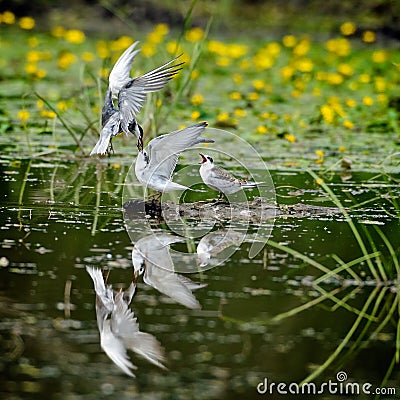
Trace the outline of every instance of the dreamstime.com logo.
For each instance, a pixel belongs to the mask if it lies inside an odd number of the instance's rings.
[[[395,387],[376,387],[372,384],[368,382],[363,383],[353,382],[346,382],[348,379],[347,373],[343,371],[339,371],[336,375],[336,380],[329,380],[320,384],[316,384],[312,382],[308,382],[301,385],[297,384],[298,383],[270,382],[266,378],[257,385],[257,392],[262,395],[278,394],[283,395],[290,395],[294,394],[299,395],[319,395],[323,394],[352,396],[353,395],[387,395],[394,396],[398,393]]]
[[[247,251],[250,260],[262,251],[272,231],[276,214],[275,188],[266,164],[256,149],[241,137],[230,132],[208,127],[204,132],[203,137],[212,138],[216,142],[209,145],[198,145],[184,151],[179,160],[186,159],[183,166],[179,161],[172,177],[173,181],[190,188],[185,191],[174,191],[163,193],[160,199],[159,214],[149,219],[148,206],[153,207],[149,194],[154,192],[141,185],[136,178],[134,161],[125,179],[123,195],[124,220],[126,229],[133,243],[141,243],[145,240],[151,251],[151,263],[161,268],[180,273],[191,273],[206,270],[221,265],[239,249]],[[199,153],[211,155],[216,165],[223,165],[227,160],[230,164],[229,173],[236,177],[263,183],[252,192],[258,200],[248,201],[246,190],[241,190],[233,195],[228,195],[226,201],[217,203],[218,192],[206,188],[202,181],[199,171],[201,160]],[[166,233],[172,236],[170,243],[178,243],[172,247],[168,246],[168,254],[163,250],[159,253],[151,249],[166,248],[162,243]],[[172,155],[168,155],[162,160],[158,160],[158,166],[154,169],[153,174],[163,170],[163,163],[168,164],[174,159]],[[179,246],[179,242],[187,244]]]

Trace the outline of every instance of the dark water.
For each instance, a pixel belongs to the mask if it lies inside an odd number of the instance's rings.
[[[355,173],[346,181],[337,174],[326,181],[346,207],[359,206],[349,212],[369,252],[380,252],[380,260],[387,274],[387,281],[377,282],[366,261],[355,264],[354,270],[366,284],[357,283],[343,271],[344,281],[331,277],[316,287],[312,281],[323,274],[316,267],[281,249],[268,245],[253,259],[247,258],[252,241],[246,238],[235,253],[218,266],[190,276],[193,280],[207,283],[206,287],[193,292],[203,308],[199,310],[189,310],[139,280],[138,290],[131,305],[142,331],[152,333],[165,348],[168,371],[162,371],[133,353],[130,358],[137,367],[135,379],[124,375],[100,348],[95,312],[93,283],[85,270],[85,265],[111,269],[109,281],[115,288],[128,286],[132,278],[131,252],[133,244],[126,230],[121,207],[128,167],[102,161],[62,162],[25,160],[17,161],[3,160],[1,164],[1,195],[0,340],[0,390],[3,398],[93,399],[104,398],[178,399],[183,398],[213,399],[258,398],[257,386],[265,377],[271,382],[300,382],[327,360],[342,342],[357,319],[354,309],[360,310],[370,302],[367,312],[376,316],[370,324],[364,317],[345,347],[315,382],[334,380],[338,371],[346,371],[349,381],[372,384],[379,387],[394,357],[399,318],[398,308],[385,326],[371,338],[399,296],[393,257],[379,232],[383,233],[397,256],[400,244],[399,228],[395,204],[399,191],[396,181],[370,173]],[[271,239],[290,248],[331,269],[364,255],[342,213],[325,214],[275,218]],[[321,207],[335,205],[307,173],[293,171],[271,171],[279,204],[303,203]],[[155,232],[169,231],[168,224],[154,221],[135,221],[135,235],[145,234],[148,226]],[[397,366],[384,386],[396,386],[400,378]],[[310,302],[316,304],[285,318],[283,314]],[[332,293],[350,307],[346,307],[325,296],[323,291]],[[228,223],[222,218],[211,230],[223,229]],[[203,199],[216,196],[210,191],[199,195]],[[245,230],[255,231],[258,226],[250,224]],[[241,230],[241,221],[233,221],[236,229]],[[195,237],[192,242],[194,249],[200,239]]]

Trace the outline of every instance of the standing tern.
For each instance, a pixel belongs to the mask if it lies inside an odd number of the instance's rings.
[[[233,194],[243,189],[248,189],[255,188],[262,184],[262,182],[249,182],[242,179],[236,178],[227,172],[215,165],[213,160],[210,156],[201,154],[202,160],[200,170],[200,174],[203,181],[206,185],[215,190],[226,195]]]
[[[185,190],[190,188],[172,181],[172,175],[177,163],[179,155],[182,151],[201,143],[213,143],[214,141],[200,136],[208,124],[205,121],[186,128],[167,134],[159,136],[151,140],[146,149],[139,152],[135,164],[135,173],[137,178],[142,185],[158,191],[159,193],[177,190]]]
[[[143,106],[148,93],[161,90],[182,68],[183,63],[174,63],[179,56],[173,59],[159,67],[145,74],[135,78],[130,78],[130,72],[134,58],[141,49],[135,49],[139,42],[135,42],[129,47],[124,52],[116,62],[109,76],[109,84],[102,112],[102,130],[100,134],[100,138],[90,154],[91,155],[97,154],[102,155],[106,154],[109,145],[113,137],[124,131],[125,135],[134,134],[138,140],[138,149],[141,150],[143,146],[143,130],[136,120],[136,116]],[[118,109],[114,108],[113,99],[117,99],[118,103]]]
[[[145,237],[137,241],[132,252],[132,259],[135,276],[143,275],[143,279],[146,284],[156,289],[160,292],[170,297],[180,304],[192,309],[201,309],[200,304],[191,291],[207,286],[205,284],[197,283],[192,281],[188,278],[174,272],[174,266],[172,258],[169,251],[171,244],[185,241],[185,238],[179,237],[164,233],[160,233]]]
[[[123,371],[128,375],[134,377],[132,370],[138,368],[128,359],[127,350],[131,350],[147,359],[149,361],[159,367],[165,369],[162,363],[165,359],[162,347],[156,338],[151,334],[139,331],[139,324],[134,314],[128,306],[131,302],[136,290],[136,284],[132,283],[126,291],[122,291],[114,292],[111,285],[105,285],[101,270],[97,268],[85,267],[93,281],[96,294],[96,311],[98,328],[100,333],[100,341],[101,347],[112,361]]]

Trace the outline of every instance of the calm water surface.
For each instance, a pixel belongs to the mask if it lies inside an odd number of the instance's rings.
[[[121,206],[128,167],[107,161],[55,162],[43,160],[1,161],[1,192],[0,343],[1,397],[11,399],[46,398],[51,399],[146,398],[157,399],[183,398],[212,399],[259,398],[256,387],[265,378],[274,382],[300,382],[327,359],[340,344],[357,319],[356,313],[324,296],[312,283],[322,273],[307,262],[267,244],[253,260],[247,257],[253,236],[248,236],[219,266],[189,275],[191,279],[208,284],[194,293],[202,307],[199,311],[188,309],[139,280],[138,289],[131,306],[143,331],[153,334],[165,348],[168,370],[164,371],[131,353],[131,360],[137,367],[135,379],[124,375],[101,350],[95,314],[93,284],[84,267],[93,266],[111,270],[108,280],[116,289],[129,287],[132,277],[131,251],[134,246],[126,229]],[[369,252],[380,251],[386,270],[394,270],[392,259],[376,228],[383,232],[397,255],[400,243],[399,226],[392,200],[400,195],[396,182],[360,172],[344,180],[337,173],[328,184],[346,207],[361,205],[349,211],[366,244],[370,236],[376,248],[367,247]],[[362,251],[342,213],[322,213],[318,215],[279,217],[262,223],[272,228],[271,240],[285,245],[331,269],[362,256]],[[349,380],[380,385],[394,356],[398,314],[371,340],[348,351],[357,339],[356,334],[340,355],[315,381],[322,382],[335,378],[338,371],[346,371]],[[379,317],[368,327],[366,318],[358,327],[356,333],[375,330],[398,296],[393,281],[377,284],[364,261],[353,268],[368,284],[356,284],[351,278],[341,282],[333,277],[318,286],[346,300],[349,305],[360,310],[373,297]],[[278,204],[302,203],[315,206],[333,206],[332,202],[308,174],[295,171],[270,171],[275,185]],[[134,222],[131,235],[138,238],[147,234],[149,228],[158,233],[171,230],[166,222],[142,220]],[[195,237],[189,244],[172,246],[179,263],[179,252],[194,251],[201,238]],[[315,305],[286,317],[280,315],[310,302],[314,301]],[[222,217],[210,230],[226,229],[230,222]],[[399,383],[400,374],[395,370],[385,386],[394,386]],[[202,200],[215,197],[215,193],[209,191],[198,194]],[[255,233],[257,225],[243,225],[243,230]],[[241,221],[234,221],[235,230],[241,231]]]

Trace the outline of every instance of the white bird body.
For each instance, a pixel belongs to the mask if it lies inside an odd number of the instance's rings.
[[[202,163],[200,169],[200,175],[204,183],[211,188],[222,193],[226,195],[233,194],[243,189],[255,188],[263,182],[249,182],[245,180],[237,178],[225,171],[215,165],[213,159],[209,156],[200,154],[202,158]]]
[[[101,347],[110,359],[123,371],[130,376],[135,376],[131,370],[138,368],[128,359],[127,350],[131,350],[147,359],[149,361],[161,368],[165,368],[162,363],[165,359],[161,345],[153,335],[139,331],[139,324],[134,314],[128,306],[131,302],[136,290],[136,285],[132,282],[129,288],[124,292],[121,291],[114,293],[110,285],[105,286],[102,272],[97,268],[86,267],[87,271],[93,280],[96,294],[96,309],[97,321],[100,334],[100,343]]]
[[[147,148],[139,152],[135,164],[135,174],[140,183],[144,186],[160,192],[166,192],[176,190],[185,190],[189,188],[172,181],[172,175],[177,163],[179,155],[182,151],[201,143],[210,143],[214,141],[200,136],[208,124],[204,122],[171,133],[159,136],[151,140]]]
[[[102,112],[102,129],[99,140],[90,154],[91,155],[97,154],[102,155],[106,154],[111,139],[119,133],[123,132],[128,136],[130,132],[137,137],[139,150],[142,148],[143,130],[136,120],[136,116],[143,106],[148,93],[159,91],[180,71],[182,63],[174,64],[177,57],[157,68],[145,74],[135,78],[130,78],[130,72],[134,58],[140,50],[135,48],[139,42],[136,42],[128,47],[116,62],[109,76],[109,84]],[[118,99],[118,109],[114,108],[113,99]],[[111,118],[115,119],[110,122]]]
[[[135,245],[132,254],[132,259],[135,275],[143,275],[143,279],[146,284],[156,289],[160,292],[170,297],[180,304],[192,309],[197,309],[201,308],[200,304],[191,291],[207,286],[205,284],[197,283],[181,275],[174,273],[174,265],[169,250],[171,244],[186,241],[183,238],[167,234],[155,234],[139,240]]]

